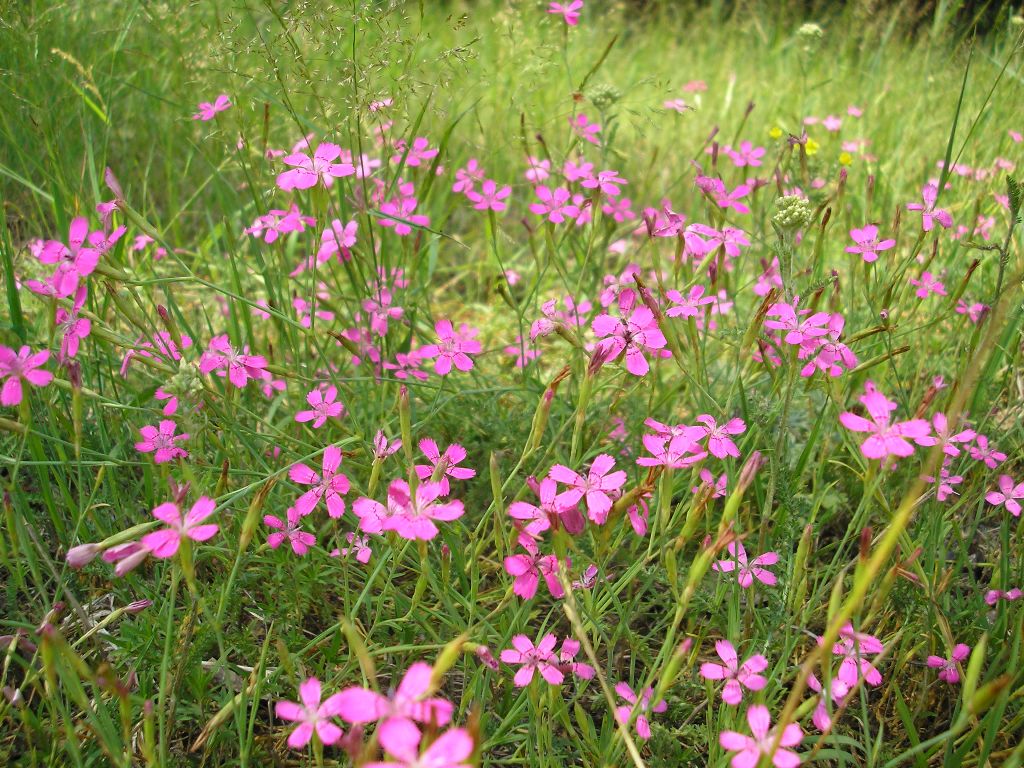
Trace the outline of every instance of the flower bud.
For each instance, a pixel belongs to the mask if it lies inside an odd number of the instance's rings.
[[[73,569],[80,569],[90,562],[101,553],[100,547],[94,543],[86,543],[74,547],[69,550],[66,555],[66,560],[69,567]]]

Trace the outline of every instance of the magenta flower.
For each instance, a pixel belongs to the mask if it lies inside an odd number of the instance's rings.
[[[767,659],[761,654],[753,655],[740,665],[735,648],[727,640],[720,640],[715,643],[716,652],[724,664],[703,663],[700,668],[700,675],[708,680],[727,680],[722,692],[722,698],[725,703],[731,705],[738,705],[742,698],[742,687],[755,692],[761,690],[767,685],[767,680],[759,673],[764,671],[768,665]]]
[[[372,550],[369,544],[369,536],[358,534],[354,532],[348,532],[346,535],[346,540],[350,546],[332,550],[330,557],[347,557],[351,554],[354,554],[356,561],[362,564],[367,564],[372,556]]]
[[[964,662],[970,655],[970,646],[960,643],[955,646],[949,660],[933,655],[928,656],[926,662],[928,667],[940,669],[938,678],[954,686],[960,681],[960,674],[958,666]]]
[[[650,457],[641,457],[636,460],[637,464],[643,466],[664,466],[668,468],[683,468],[706,458],[707,454],[696,441],[685,435],[677,435],[670,438],[657,435],[645,434],[642,439],[643,445],[651,455]]]
[[[312,156],[301,152],[295,152],[284,157],[283,162],[293,168],[278,174],[276,182],[278,187],[286,191],[296,189],[306,190],[321,184],[326,187],[332,186],[334,179],[354,175],[355,169],[351,162],[335,162],[343,152],[338,145],[324,142],[318,145]]]
[[[922,439],[928,439],[931,427],[927,420],[917,419],[895,423],[891,422],[891,414],[896,408],[898,404],[889,400],[877,390],[872,382],[868,381],[865,386],[866,392],[859,398],[871,419],[847,411],[839,415],[840,423],[846,428],[856,432],[872,433],[860,446],[864,456],[870,459],[882,459],[888,456],[906,457],[912,455],[915,447],[905,438],[909,438],[920,444]]]
[[[487,179],[483,182],[479,191],[470,188],[466,193],[466,197],[474,203],[474,208],[478,210],[485,210],[504,211],[507,207],[506,199],[511,195],[511,187],[506,185],[499,188],[494,180]]]
[[[433,671],[431,665],[424,662],[415,662],[408,669],[390,697],[365,688],[354,686],[343,690],[339,695],[338,713],[343,720],[353,724],[364,724],[384,719],[386,725],[394,720],[412,720],[441,727],[450,722],[454,709],[453,704],[445,699],[430,696],[432,688],[431,678]]]
[[[471,158],[467,163],[465,167],[457,169],[455,173],[456,181],[452,188],[452,192],[467,194],[474,189],[475,183],[485,180],[485,173],[483,169],[475,158]]]
[[[88,276],[95,270],[100,258],[125,232],[125,227],[119,227],[108,236],[103,231],[95,231],[90,233],[88,221],[85,217],[76,217],[70,224],[67,245],[59,241],[51,240],[43,243],[37,254],[39,261],[45,264],[56,264],[56,270],[45,284],[32,280],[26,281],[25,285],[35,292],[60,298],[70,296],[75,292],[80,280]]]
[[[217,113],[224,111],[231,107],[232,105],[227,94],[221,94],[216,97],[215,102],[200,102],[198,106],[198,112],[192,115],[192,120],[208,121],[213,119]]]
[[[802,377],[812,376],[815,370],[822,370],[832,377],[836,377],[857,365],[857,358],[845,344],[839,341],[845,325],[845,319],[836,312],[829,319],[827,336],[823,337],[811,337],[802,344],[798,354],[799,359],[811,358],[799,372]]]
[[[327,746],[336,743],[343,735],[342,729],[331,721],[338,713],[340,694],[335,694],[321,703],[321,683],[315,677],[311,677],[299,686],[300,703],[285,701],[276,702],[275,714],[279,719],[300,723],[290,734],[287,742],[289,747],[300,749],[307,745],[315,732],[321,743]]]
[[[907,281],[912,285],[917,287],[916,296],[920,299],[926,299],[932,293],[942,296],[947,295],[944,284],[934,275],[926,270],[919,279],[911,277]]]
[[[460,728],[452,728],[442,734],[421,753],[419,748],[422,740],[422,734],[419,728],[409,720],[395,719],[383,724],[378,733],[381,746],[395,760],[383,762],[370,762],[365,764],[365,768],[470,768],[468,761],[474,749],[473,739],[467,730]]]
[[[316,256],[317,262],[322,263],[327,261],[333,256],[337,254],[340,261],[348,261],[352,258],[351,250],[357,243],[358,222],[354,220],[345,223],[338,219],[333,219],[321,235],[321,241]]]
[[[469,355],[478,354],[482,351],[481,343],[473,338],[478,331],[464,324],[461,325],[458,334],[454,331],[451,321],[443,318],[434,325],[440,343],[425,345],[418,350],[419,355],[426,359],[437,358],[434,366],[437,374],[444,376],[449,374],[453,366],[460,371],[470,371],[473,367],[473,362]]]
[[[936,412],[931,419],[935,434],[924,438],[920,438],[915,441],[920,445],[925,446],[942,445],[944,454],[949,457],[957,457],[960,453],[960,449],[955,445],[969,442],[975,438],[976,434],[973,429],[966,429],[951,435],[952,430],[948,423],[947,416],[941,412]]]
[[[393,164],[401,163],[402,157],[402,153],[407,151],[404,164],[408,167],[418,167],[426,161],[436,156],[440,151],[436,148],[430,148],[428,139],[424,137],[416,137],[409,148],[403,140],[399,140],[396,144],[396,149],[399,152],[390,159]]]
[[[403,538],[414,540],[431,540],[438,534],[438,528],[433,521],[450,521],[461,517],[465,510],[460,500],[437,502],[442,495],[440,483],[423,483],[416,490],[415,495],[411,495],[409,485],[404,480],[396,479],[390,484],[387,494],[387,507],[374,500],[362,497],[353,504],[353,511],[360,520],[360,528],[367,533],[378,533],[385,530],[394,530]]]
[[[725,190],[724,188],[715,195],[715,202],[722,208],[726,210],[731,208],[740,214],[745,214],[750,213],[750,208],[741,200],[751,192],[751,186],[747,184],[742,184],[729,191]]]
[[[767,312],[767,317],[777,317],[777,320],[765,320],[765,327],[786,332],[783,338],[784,342],[791,345],[802,345],[813,339],[825,336],[829,333],[827,326],[832,316],[826,312],[819,312],[811,314],[809,309],[797,309],[795,299],[793,304],[778,302],[772,305]]]
[[[722,425],[718,425],[712,415],[704,414],[697,417],[697,421],[703,424],[704,434],[707,438],[707,444],[709,452],[722,460],[728,456],[736,458],[740,456],[739,449],[729,436],[741,434],[747,429],[743,420],[739,418],[734,418]]]
[[[736,167],[744,167],[748,166],[755,167],[763,165],[761,159],[766,153],[766,148],[758,146],[756,147],[749,141],[745,140],[741,142],[739,149],[733,150],[727,153]]]
[[[173,557],[177,552],[183,539],[187,538],[201,543],[213,537],[219,529],[216,524],[200,524],[215,511],[215,501],[208,497],[200,497],[183,519],[176,503],[168,502],[160,505],[151,511],[154,517],[165,523],[168,527],[145,535],[141,540],[142,546],[149,550],[155,557],[163,559]]]
[[[477,474],[474,469],[458,466],[467,456],[466,448],[456,443],[449,445],[442,454],[434,440],[426,438],[419,442],[419,448],[431,464],[416,464],[414,468],[420,480],[429,480],[433,478],[441,486],[441,495],[447,496],[450,492],[449,477],[459,480],[467,480],[472,478]]]
[[[748,562],[747,554],[741,542],[733,541],[728,544],[727,548],[730,558],[720,560],[712,564],[712,570],[726,573],[738,570],[738,584],[745,589],[750,587],[755,579],[766,585],[771,586],[776,585],[777,577],[764,566],[773,566],[778,560],[778,553],[771,551],[763,554]]]
[[[249,379],[261,380],[270,376],[266,369],[267,362],[264,357],[237,352],[231,345],[227,333],[212,338],[207,349],[200,358],[199,370],[205,374],[215,371],[219,377],[226,377],[235,387],[244,388]]]
[[[23,346],[16,352],[10,348],[0,345],[0,378],[6,379],[0,389],[0,404],[7,406],[19,405],[23,398],[22,380],[35,387],[46,387],[53,379],[53,373],[39,369],[50,358],[50,351],[44,350],[33,353],[28,346]]]
[[[1014,588],[1006,591],[994,589],[986,592],[984,599],[987,605],[993,606],[1001,600],[1004,600],[1012,602],[1017,600],[1024,596],[1024,590],[1018,588]]]
[[[188,457],[188,451],[176,444],[189,438],[189,434],[185,433],[174,435],[177,427],[173,420],[160,420],[159,426],[147,425],[140,428],[139,432],[143,439],[135,444],[136,450],[143,453],[154,453],[154,461],[158,464],[168,462],[175,459]]]
[[[569,202],[572,197],[572,193],[564,187],[557,187],[553,190],[544,185],[538,185],[534,190],[539,202],[530,204],[529,209],[534,214],[546,217],[548,221],[558,224],[563,222],[568,218],[575,219],[580,213],[579,208]]]
[[[665,347],[667,342],[659,327],[656,319],[650,309],[642,305],[635,308],[629,318],[616,318],[608,314],[602,314],[593,320],[592,329],[599,339],[596,348],[606,353],[609,360],[613,360],[625,353],[626,368],[632,375],[643,376],[649,371],[649,365],[644,352],[652,353]]]
[[[303,232],[307,226],[313,226],[316,222],[315,218],[302,215],[297,205],[293,203],[288,210],[278,209],[272,209],[266,214],[255,219],[253,225],[243,230],[243,234],[249,234],[255,237],[262,237],[266,243],[273,243],[283,234],[291,232]]]
[[[342,454],[340,449],[330,444],[325,450],[322,461],[322,476],[303,463],[294,464],[289,471],[289,477],[298,484],[313,486],[296,500],[295,508],[302,517],[312,512],[319,503],[324,498],[330,518],[340,518],[345,512],[345,503],[341,497],[348,492],[350,486],[348,478],[338,471],[342,461]]]
[[[651,701],[654,692],[653,687],[649,686],[644,690],[637,708],[637,697],[632,688],[625,681],[620,681],[615,687],[616,694],[628,703],[615,708],[616,721],[628,726],[634,707],[637,712],[635,728],[638,736],[644,739],[650,739],[651,733],[648,713],[661,713],[667,711],[667,701],[661,700],[651,706]]]
[[[559,561],[556,555],[540,555],[535,541],[527,535],[521,534],[519,538],[519,544],[527,553],[509,556],[504,559],[504,569],[510,575],[514,577],[513,592],[525,600],[531,600],[536,593],[540,577],[544,579],[552,596],[556,598],[564,598],[564,591],[557,577]]]
[[[617,171],[613,170],[604,170],[581,180],[581,186],[585,188],[596,189],[607,195],[614,197],[619,195],[621,191],[619,185],[628,184],[627,180],[619,176]]]
[[[401,439],[396,439],[389,441],[383,430],[378,430],[374,439],[374,459],[380,461],[394,454],[401,448],[402,443]]]
[[[315,429],[324,425],[328,418],[338,418],[344,413],[344,406],[340,401],[336,401],[337,389],[332,385],[325,389],[315,388],[308,393],[306,399],[310,406],[310,410],[301,411],[296,414],[295,421],[303,423],[312,421],[311,427]]]
[[[833,645],[832,654],[843,657],[837,677],[852,688],[856,685],[861,677],[871,686],[879,686],[882,681],[882,676],[869,659],[868,655],[876,655],[884,652],[884,644],[877,638],[865,633],[855,631],[849,622],[840,629],[840,640]]]
[[[393,228],[396,235],[407,236],[413,231],[413,226],[420,227],[429,227],[430,221],[429,216],[414,213],[419,203],[415,197],[406,196],[382,203],[380,207],[381,216],[379,223],[382,227]]]
[[[558,520],[563,511],[556,504],[557,490],[557,483],[553,478],[549,477],[543,480],[536,489],[540,500],[539,506],[523,501],[513,502],[508,508],[509,516],[520,521],[528,521],[522,531],[532,538],[539,538],[542,533],[550,528],[553,521]]]
[[[557,2],[550,2],[547,13],[556,15],[561,14],[565,22],[569,26],[575,26],[579,24],[580,13],[584,4],[583,0],[570,0],[572,1],[564,4]]]
[[[568,118],[570,126],[573,130],[581,139],[597,146],[600,146],[598,135],[601,131],[601,126],[597,123],[591,123],[585,114],[581,113],[574,118],[570,117]]]
[[[76,356],[78,352],[81,341],[88,337],[91,331],[91,321],[87,318],[81,318],[79,314],[84,304],[87,294],[86,284],[82,283],[77,288],[74,301],[70,311],[63,307],[58,307],[55,314],[55,322],[58,331],[61,335],[61,343],[57,361],[63,362]]]
[[[779,749],[775,750],[776,732],[771,727],[770,714],[765,706],[757,704],[749,707],[747,711],[747,719],[751,732],[750,736],[733,731],[721,731],[718,742],[726,750],[737,753],[731,759],[731,768],[754,768],[763,757],[770,757],[775,768],[795,768],[802,761],[796,753],[786,748],[797,746],[804,736],[799,725],[795,723],[788,724],[783,731],[779,740]]]
[[[846,247],[845,252],[853,254],[860,254],[865,262],[870,263],[878,259],[880,251],[888,250],[894,247],[897,242],[893,239],[886,239],[879,242],[877,238],[878,234],[878,226],[871,224],[861,228],[853,228],[849,234],[855,245]]]
[[[690,290],[687,296],[683,296],[680,292],[673,289],[666,292],[666,298],[675,305],[666,310],[665,315],[672,317],[697,317],[703,313],[700,307],[714,304],[715,300],[714,296],[704,296],[706,286],[700,285],[695,285]]]
[[[985,498],[988,503],[996,506],[1004,505],[1013,516],[1017,517],[1021,516],[1022,507],[1017,499],[1024,499],[1024,482],[1016,484],[1011,476],[1003,474],[998,477],[998,491],[990,491],[986,494]]]
[[[521,634],[513,636],[512,641],[513,648],[502,650],[500,654],[501,661],[508,664],[521,664],[514,677],[514,684],[518,687],[524,687],[530,684],[536,671],[539,671],[543,678],[552,685],[560,685],[564,679],[564,675],[557,665],[557,659],[553,652],[558,640],[554,634],[548,633],[536,645],[526,636]]]
[[[928,183],[922,190],[922,203],[910,203],[906,205],[906,209],[912,211],[922,211],[922,225],[925,232],[931,231],[936,221],[944,228],[950,228],[953,223],[952,217],[947,210],[934,208],[938,195],[938,189],[936,185]]]
[[[588,664],[581,662],[576,662],[575,658],[579,651],[581,646],[580,642],[567,636],[563,641],[558,653],[558,658],[562,669],[577,677],[584,679],[592,679],[595,675],[595,671],[593,667]]]
[[[1000,451],[996,450],[994,446],[990,447],[987,436],[979,434],[976,439],[976,444],[970,448],[970,454],[973,459],[979,461],[983,461],[988,468],[993,469],[1000,463],[1006,459],[1007,455]]]
[[[271,528],[278,530],[267,537],[267,544],[272,549],[277,549],[285,540],[289,542],[294,553],[301,556],[305,554],[316,542],[316,536],[300,528],[301,515],[295,507],[289,507],[284,521],[274,515],[266,515],[263,519],[264,524]]]
[[[589,518],[598,525],[605,523],[612,506],[613,495],[617,495],[627,478],[626,471],[611,471],[615,464],[615,459],[607,454],[601,454],[594,459],[585,477],[563,465],[554,465],[549,472],[549,477],[569,487],[556,497],[556,504],[563,509],[574,507],[585,498]]]

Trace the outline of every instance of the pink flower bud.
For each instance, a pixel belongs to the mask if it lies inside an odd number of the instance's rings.
[[[93,560],[101,551],[100,547],[94,543],[86,543],[71,548],[66,555],[66,560],[70,568],[75,569],[80,569]]]

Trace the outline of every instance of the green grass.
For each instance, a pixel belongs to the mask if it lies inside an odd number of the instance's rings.
[[[291,750],[272,707],[314,674],[329,693],[352,685],[393,686],[413,661],[434,663],[481,765],[727,765],[719,731],[747,731],[746,706],[754,701],[805,730],[799,752],[810,765],[1019,766],[1024,759],[1023,601],[985,605],[986,590],[1024,587],[1021,519],[984,501],[1001,473],[1023,482],[1021,234],[994,196],[1008,194],[1005,172],[975,182],[951,173],[938,202],[962,225],[993,215],[992,239],[921,230],[920,214],[906,211],[943,159],[989,170],[998,156],[1022,166],[1024,149],[1007,131],[1024,131],[1021,28],[1006,8],[983,39],[956,31],[946,3],[922,20],[900,5],[872,12],[863,4],[803,16],[796,4],[738,10],[589,0],[579,27],[568,29],[539,2],[159,4],[24,2],[0,8],[0,194],[3,203],[0,344],[58,350],[54,303],[20,285],[45,273],[27,247],[32,238],[65,239],[71,220],[112,197],[102,174],[110,166],[125,190],[117,220],[129,231],[88,279],[92,332],[80,351],[81,389],[51,356],[55,382],[0,410],[0,590],[0,685],[21,698],[0,697],[0,763],[24,766],[350,764],[343,749]],[[527,335],[544,301],[569,295],[597,304],[605,279],[635,261],[652,293],[710,283],[705,264],[675,261],[676,241],[630,235],[643,221],[548,226],[531,212],[526,156],[549,157],[556,168],[579,149],[597,169],[618,169],[635,212],[666,199],[692,223],[743,227],[752,244],[714,279],[735,306],[705,333],[684,319],[662,322],[674,355],[634,378],[618,360],[588,375],[590,322],[538,340],[541,357],[521,370],[503,350]],[[614,455],[631,491],[650,491],[651,534],[636,537],[622,509],[578,537],[546,535],[541,551],[571,556],[570,580],[594,562],[602,580],[563,599],[515,597],[501,561],[517,549],[508,505],[535,498],[525,482],[561,463],[580,470],[601,452]],[[365,201],[373,183],[342,178],[327,194],[276,190],[283,163],[263,150],[290,147],[306,133],[379,157],[373,131],[384,113],[399,137],[426,136],[441,154],[420,169],[385,164],[377,174],[389,189],[410,178],[430,225],[398,238]],[[357,524],[350,508],[361,495],[384,501],[387,483],[408,473],[421,438],[464,445],[476,478],[451,483],[466,512],[424,547],[392,535],[375,537],[369,565],[327,556]],[[994,471],[962,454],[951,467],[964,480],[944,503],[918,477],[937,473],[941,452],[921,447],[893,468],[866,458],[838,415],[855,409],[869,379],[898,404],[898,419],[960,414],[1009,457]],[[404,313],[378,342],[384,361],[435,340],[434,322],[445,317],[479,327],[484,349],[471,372],[404,381],[351,362],[353,343],[336,335],[364,321],[369,279],[398,268],[409,282],[394,294]],[[775,255],[787,281],[777,298],[798,294],[818,310],[841,313],[858,366],[836,378],[802,378],[792,357],[776,368],[755,360],[766,308],[752,287]],[[152,520],[151,509],[171,499],[170,479],[216,501],[217,536],[193,547],[195,578],[181,559],[150,560],[120,579],[99,559],[76,571],[65,564],[67,550]],[[812,727],[808,672],[822,679],[816,636],[829,647],[846,620],[885,642],[881,686],[857,686],[827,737]],[[343,448],[349,512],[336,521],[319,509],[305,523],[318,545],[304,557],[266,546],[265,514],[281,517],[301,492],[287,472],[296,461],[318,468],[326,444]],[[637,464],[646,417],[691,424],[701,414],[745,420],[737,457],[651,476]],[[476,653],[549,631],[583,641],[599,679],[515,688],[509,664],[493,672]],[[190,371],[212,337],[221,334],[263,356],[286,388],[271,397]],[[697,672],[722,637],[769,660],[767,688],[731,708]],[[190,456],[164,465],[135,450],[139,427],[163,419],[154,391],[194,384],[176,419]],[[652,684],[668,703],[647,742],[617,727],[604,688]],[[778,551],[778,586],[746,589],[710,568],[734,531],[752,554]],[[509,211],[488,216],[451,191],[455,171],[472,158],[512,192]],[[331,218],[360,222],[354,258],[288,277]],[[732,187],[755,174],[766,180],[744,216],[718,208],[696,189],[694,162]],[[269,244],[241,232],[267,210],[294,201],[319,225]],[[125,353],[160,330],[195,340],[181,365],[136,358],[126,378],[119,372]],[[798,243],[772,226],[781,185],[807,191],[814,217]],[[293,419],[318,381],[335,384],[347,414],[317,431]],[[871,266],[845,253],[849,230],[873,221],[898,243]],[[974,651],[958,686],[944,684],[924,662],[963,641]],[[704,150],[746,139],[767,149],[762,167],[742,170]],[[334,318],[301,325],[292,299],[312,300],[322,280]],[[806,153],[786,142],[807,115],[843,117],[840,136],[812,124]],[[691,494],[700,466],[729,477],[725,499]],[[583,146],[568,129],[579,112],[602,124],[603,146]],[[947,295],[918,300],[907,278],[943,271]],[[209,123],[190,120],[196,104],[228,92],[234,106]],[[406,442],[396,456],[375,463],[372,440],[379,429]],[[170,252],[160,261],[128,247],[143,232]],[[960,297],[991,307],[979,324],[954,310]],[[755,450],[766,462],[743,489],[740,472]],[[661,104],[680,96],[696,108],[679,115]],[[805,21],[822,25],[820,42],[797,33]],[[153,604],[136,615],[118,610],[142,598]],[[706,80],[706,93],[681,93],[689,80]],[[845,158],[841,141],[871,142]],[[395,103],[381,114],[367,108],[385,96]],[[631,243],[623,256],[607,250],[619,238]]]

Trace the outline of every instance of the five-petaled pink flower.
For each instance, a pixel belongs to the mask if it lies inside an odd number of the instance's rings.
[[[327,746],[336,743],[343,735],[342,729],[330,720],[338,715],[340,694],[335,694],[321,703],[321,683],[315,677],[311,677],[299,686],[300,703],[279,700],[275,707],[275,713],[279,719],[300,723],[289,736],[287,743],[292,748],[301,749],[309,743],[315,733],[321,743]]]
[[[58,307],[55,314],[55,324],[61,335],[61,343],[57,361],[63,362],[77,355],[81,341],[88,337],[91,331],[91,320],[79,315],[87,296],[87,288],[85,283],[81,283],[76,290],[74,300],[70,311],[64,307]]]
[[[953,223],[952,217],[947,210],[934,208],[938,197],[938,187],[933,184],[927,184],[922,190],[922,203],[910,203],[906,205],[906,209],[912,211],[922,211],[922,225],[925,232],[931,231],[936,221],[944,228],[950,228]]]
[[[637,714],[635,723],[637,735],[644,739],[650,739],[651,733],[648,713],[663,713],[668,709],[666,700],[660,700],[652,706],[651,701],[654,692],[653,687],[649,686],[644,690],[637,706],[637,697],[632,688],[625,681],[621,681],[615,685],[616,694],[628,703],[615,708],[615,714],[616,720],[624,725],[628,725],[632,711],[636,708]]]
[[[712,296],[704,296],[706,286],[700,285],[694,285],[685,297],[678,291],[673,289],[666,292],[666,296],[673,306],[667,309],[665,315],[672,317],[697,317],[702,314],[701,307],[714,304],[716,299]]]
[[[837,677],[851,687],[855,686],[861,677],[871,686],[879,686],[882,681],[882,676],[869,659],[868,655],[877,655],[884,651],[884,644],[876,637],[853,629],[852,624],[848,622],[841,628],[839,641],[834,644],[832,651],[834,655],[843,657]]]
[[[926,271],[918,278],[908,277],[908,282],[912,285],[917,287],[916,296],[920,299],[925,299],[932,293],[942,296],[947,295],[944,285],[939,279],[930,272]]]
[[[636,307],[628,318],[617,318],[604,313],[593,320],[592,329],[599,339],[597,347],[607,355],[609,360],[614,360],[624,353],[627,369],[632,375],[643,376],[648,372],[650,367],[644,352],[652,353],[665,347],[667,342],[658,325],[656,318],[648,307],[642,305]]]
[[[707,444],[709,452],[718,458],[723,459],[729,456],[736,458],[740,456],[739,449],[729,436],[741,434],[747,429],[743,420],[739,418],[734,418],[719,426],[713,417],[705,413],[696,418],[703,426],[704,433],[707,438]]]
[[[444,376],[451,372],[453,365],[457,370],[465,372],[473,369],[473,362],[469,355],[482,352],[482,346],[474,337],[478,331],[464,324],[460,328],[457,334],[450,320],[442,319],[434,325],[440,343],[425,345],[418,350],[419,356],[426,359],[437,358],[434,365],[436,374]]]
[[[322,461],[322,475],[317,473],[305,463],[294,464],[289,471],[290,478],[298,484],[313,486],[296,500],[295,507],[300,515],[310,514],[319,503],[321,499],[325,500],[330,517],[339,519],[345,512],[345,503],[341,496],[348,492],[350,486],[348,478],[338,471],[342,461],[342,451],[336,446],[330,445],[325,449]]]
[[[262,520],[269,528],[278,529],[267,537],[267,544],[272,549],[277,549],[285,540],[289,542],[294,553],[301,556],[305,554],[316,542],[315,535],[303,530],[300,526],[302,516],[295,507],[288,507],[285,521],[273,515],[266,515]]]
[[[466,193],[466,197],[474,203],[474,208],[478,210],[504,211],[507,207],[506,199],[511,195],[511,187],[506,185],[499,188],[494,180],[487,179],[483,182],[479,191],[471,188]]]
[[[342,719],[353,724],[363,724],[383,720],[387,723],[393,720],[412,720],[436,726],[444,726],[450,722],[454,709],[453,704],[445,699],[431,696],[433,686],[431,680],[433,672],[432,667],[424,662],[415,662],[408,669],[390,697],[362,687],[354,686],[343,690],[339,695],[338,713]]]
[[[200,524],[215,511],[215,501],[208,497],[200,497],[183,518],[178,506],[172,502],[161,504],[151,511],[154,517],[165,523],[169,527],[146,534],[140,542],[156,558],[170,558],[176,554],[184,537],[199,542],[205,541],[213,537],[219,529],[216,524]]]
[[[374,500],[362,497],[353,504],[353,511],[360,520],[360,528],[368,533],[378,533],[385,530],[394,530],[400,537],[411,540],[431,540],[439,533],[434,521],[452,521],[462,516],[465,510],[461,500],[437,501],[444,496],[440,483],[428,482],[419,485],[413,495],[405,480],[396,479],[390,484],[387,494],[387,507]]]
[[[763,757],[770,757],[775,768],[794,768],[801,763],[799,755],[787,748],[797,746],[804,736],[799,724],[793,723],[786,725],[779,739],[779,748],[775,750],[775,743],[778,736],[771,726],[771,718],[768,710],[764,705],[756,704],[750,706],[747,711],[747,719],[751,732],[751,736],[728,730],[722,731],[719,736],[719,743],[725,750],[738,753],[731,758],[731,768],[754,768]]]
[[[44,387],[53,380],[53,373],[39,368],[50,358],[50,353],[47,349],[33,353],[28,346],[22,346],[17,353],[11,348],[0,345],[0,378],[6,379],[0,390],[0,405],[11,406],[21,404],[23,397],[22,380],[36,387]]]
[[[412,721],[404,719],[393,719],[383,724],[378,733],[380,744],[389,755],[396,760],[365,763],[365,768],[470,768],[468,761],[474,749],[473,741],[468,731],[462,728],[452,728],[440,735],[420,754],[422,732]]]
[[[527,553],[509,556],[504,559],[504,568],[507,573],[514,577],[513,592],[525,600],[531,600],[536,593],[540,577],[544,579],[552,596],[556,598],[564,598],[564,591],[558,579],[559,561],[556,555],[540,555],[538,547],[532,538],[524,533],[519,536],[519,544]]]
[[[160,420],[159,426],[147,425],[139,429],[140,434],[143,439],[135,444],[135,449],[142,453],[154,453],[154,461],[158,464],[189,456],[188,452],[176,443],[189,439],[189,433],[175,434],[177,426],[173,420]]]
[[[707,454],[697,441],[686,435],[681,434],[670,437],[659,435],[645,434],[642,439],[645,448],[652,456],[639,457],[635,462],[641,466],[664,466],[668,468],[683,468],[706,458]]]
[[[712,569],[721,572],[731,572],[738,569],[738,584],[745,589],[750,587],[755,579],[766,585],[772,586],[776,584],[778,578],[764,566],[773,566],[778,560],[778,553],[771,551],[767,552],[749,561],[745,549],[739,541],[733,541],[728,544],[726,549],[731,557],[717,561],[712,565]]]
[[[521,664],[514,677],[514,684],[518,687],[526,687],[533,679],[535,671],[539,671],[545,680],[552,685],[561,685],[565,676],[558,666],[558,660],[553,652],[558,640],[554,634],[548,633],[536,645],[525,635],[519,634],[512,637],[513,648],[502,650],[500,656],[501,661],[508,664]]]
[[[939,669],[938,678],[954,686],[959,682],[960,676],[958,665],[962,664],[970,655],[970,647],[966,644],[960,643],[955,646],[949,659],[933,655],[928,656],[926,662],[928,667]]]
[[[896,403],[889,400],[877,390],[873,382],[868,381],[865,386],[866,392],[859,399],[864,406],[870,419],[846,411],[839,416],[840,423],[846,428],[856,432],[872,433],[861,445],[861,450],[864,456],[870,459],[881,459],[887,456],[907,457],[913,453],[914,448],[907,438],[918,442],[929,437],[931,425],[923,419],[915,419],[893,423],[890,414],[898,407]]]
[[[335,179],[355,175],[355,168],[351,162],[335,162],[342,153],[342,148],[336,144],[324,142],[318,145],[312,156],[299,152],[285,156],[282,161],[293,168],[279,174],[276,181],[278,187],[284,190],[301,189],[309,189],[320,184],[330,187]]]
[[[200,371],[205,374],[216,371],[217,375],[222,377],[226,376],[235,387],[243,388],[249,379],[261,380],[269,377],[270,373],[266,370],[267,362],[264,357],[237,352],[231,345],[227,333],[212,338],[207,349],[200,358]]]
[[[559,2],[551,2],[547,12],[550,14],[561,14],[565,22],[568,26],[575,26],[579,24],[580,13],[584,4],[583,0],[572,0],[564,4]]]
[[[303,423],[312,421],[311,428],[319,428],[325,424],[327,419],[340,417],[344,411],[344,406],[341,402],[336,400],[338,390],[332,385],[325,389],[315,388],[308,393],[306,399],[311,409],[298,412],[295,417],[296,422]]]
[[[601,126],[597,123],[591,123],[585,114],[581,113],[574,118],[570,117],[568,119],[571,127],[578,136],[589,143],[600,146],[598,135],[601,131]]]
[[[213,102],[200,102],[198,106],[198,111],[192,116],[192,120],[208,121],[213,119],[217,113],[224,111],[231,107],[232,105],[227,94],[219,94]]]
[[[762,690],[767,684],[767,680],[761,674],[768,666],[767,658],[760,654],[753,655],[740,665],[736,650],[728,640],[720,640],[715,643],[716,652],[724,664],[708,662],[701,664],[700,675],[708,680],[727,680],[722,692],[722,700],[729,705],[738,705],[742,698],[742,687],[753,691]]]
[[[448,446],[442,454],[435,441],[426,437],[419,442],[419,447],[431,464],[416,464],[414,468],[420,480],[432,480],[440,484],[442,495],[446,495],[450,492],[449,477],[459,480],[467,480],[473,478],[477,472],[471,468],[458,466],[467,456],[466,450],[462,445],[455,443]]]
[[[552,223],[561,223],[567,219],[575,219],[580,213],[579,208],[569,202],[572,197],[572,193],[564,187],[557,187],[553,190],[545,185],[538,185],[534,190],[539,202],[531,203],[528,209],[534,214],[544,216]]]
[[[986,435],[978,434],[976,438],[976,444],[970,447],[970,454],[972,458],[978,461],[983,461],[988,468],[993,469],[1000,463],[1008,458],[1006,454],[989,445],[989,441]]]
[[[627,480],[626,472],[621,470],[612,471],[616,461],[611,455],[601,454],[594,459],[585,477],[563,465],[554,465],[549,472],[549,477],[569,487],[555,498],[557,505],[562,508],[570,508],[575,506],[585,498],[589,519],[599,525],[604,523],[612,506],[613,499]]]
[[[846,247],[845,252],[853,254],[860,254],[865,262],[871,263],[878,259],[880,251],[888,250],[894,247],[897,242],[893,239],[886,239],[878,242],[878,226],[871,224],[864,227],[851,229],[849,234],[855,245]]]
[[[1024,499],[1024,482],[1015,484],[1011,476],[1003,474],[998,477],[998,491],[990,491],[986,494],[985,498],[988,503],[996,506],[1003,505],[1014,516],[1018,518],[1021,514],[1022,508],[1018,499]]]

